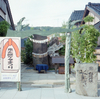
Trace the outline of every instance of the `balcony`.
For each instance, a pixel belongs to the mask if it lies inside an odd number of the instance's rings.
[[[5,4],[4,0],[0,0],[0,9],[4,12],[2,13],[6,14],[6,2]]]

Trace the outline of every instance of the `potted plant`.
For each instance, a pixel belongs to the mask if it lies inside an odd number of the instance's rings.
[[[98,91],[97,89],[98,69],[98,64],[96,62],[96,57],[95,53],[94,55],[95,49],[97,46],[98,37],[100,36],[100,32],[96,29],[95,29],[93,25],[84,25],[84,28],[82,30],[73,32],[72,35],[72,39],[71,44],[72,44],[71,48],[71,52],[76,61],[75,67],[76,71],[76,93],[87,96],[97,96]],[[89,16],[84,19],[85,22],[89,22],[93,21],[93,17]]]

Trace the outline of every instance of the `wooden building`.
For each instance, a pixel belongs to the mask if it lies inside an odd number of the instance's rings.
[[[74,10],[74,13],[73,11],[69,19],[72,21],[81,20],[82,20],[84,12],[84,10]],[[78,26],[82,23],[80,22],[78,22],[74,25]]]
[[[89,15],[93,17],[94,17],[94,18],[93,22],[88,22],[84,24],[90,25],[94,25],[95,28],[99,30],[100,33],[100,3],[92,3],[90,2],[86,5],[84,13],[83,18]],[[99,36],[97,44],[98,44],[98,45],[96,49],[96,53],[95,53],[97,57],[97,62],[99,65],[98,70],[100,73],[100,36]],[[82,23],[83,25],[83,22]]]
[[[93,3],[89,2],[85,7],[85,10],[84,11],[80,10],[76,11],[73,12],[70,18],[71,18],[72,21],[83,19],[87,16],[89,15],[93,17],[94,17],[94,18],[93,22],[89,22],[85,23],[84,21],[81,21],[81,23],[82,24],[78,23],[75,25],[79,24],[79,25],[85,24],[90,25],[94,25],[95,28],[98,29],[99,33],[100,31],[100,3]],[[97,55],[97,62],[99,65],[98,70],[100,73],[100,38],[99,36],[97,44],[99,45],[97,46],[95,54]]]

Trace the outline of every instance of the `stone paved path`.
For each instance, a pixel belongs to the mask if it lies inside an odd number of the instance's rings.
[[[7,98],[12,99],[100,99],[100,73],[98,73],[98,93],[99,97],[92,97],[82,96],[75,93],[75,77],[74,73],[72,76],[72,74],[70,75],[71,79],[71,86],[72,92],[70,93],[65,93],[64,90],[64,74],[56,74],[53,72],[48,71],[47,73],[37,73],[39,72],[31,69],[27,69],[26,70],[27,66],[22,64],[22,69],[21,67],[22,71],[21,73],[22,77],[22,90],[24,91],[19,92],[16,87],[16,83],[0,83],[1,88],[0,91],[0,99],[9,99]],[[35,86],[37,84],[40,86]],[[53,87],[50,86],[53,85]]]

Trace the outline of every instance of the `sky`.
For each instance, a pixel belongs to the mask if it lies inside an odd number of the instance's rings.
[[[66,23],[74,10],[84,10],[86,5],[89,3],[87,2],[96,3],[100,3],[100,0],[8,0],[9,2],[12,15],[13,16],[14,24],[18,24],[16,23],[23,17],[25,17],[25,21],[24,19],[23,24],[28,24],[33,27],[38,26],[51,26],[55,27],[62,26],[62,24],[65,20]]]

